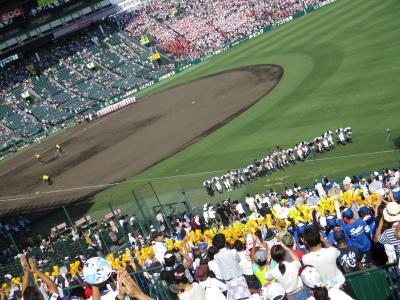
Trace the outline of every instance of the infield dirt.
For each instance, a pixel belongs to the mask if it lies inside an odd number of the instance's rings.
[[[218,128],[257,102],[276,86],[283,74],[283,68],[275,65],[257,65],[227,71],[192,81],[145,98],[127,108],[90,123],[82,123],[65,130],[59,134],[29,148],[18,155],[0,163],[0,215],[16,212],[29,211],[43,207],[50,207],[82,199],[102,190],[91,186],[120,182],[136,174],[179,151]],[[66,154],[60,158],[55,157],[55,143],[61,144]],[[41,182],[41,178],[44,174],[49,175],[55,183],[51,188]],[[40,152],[44,163],[35,160],[34,152]]]

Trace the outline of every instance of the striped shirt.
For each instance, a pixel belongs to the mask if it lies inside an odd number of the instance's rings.
[[[382,244],[384,244],[393,245],[396,251],[396,252],[400,252],[400,239],[397,239],[394,234],[395,232],[395,228],[391,228],[386,230],[379,236],[378,241]]]

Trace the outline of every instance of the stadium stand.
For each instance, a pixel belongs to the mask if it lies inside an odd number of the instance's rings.
[[[267,1],[248,1],[236,0],[229,6],[222,0],[216,1],[186,1],[174,2],[152,1],[151,5],[144,5],[133,11],[124,12],[107,18],[98,24],[92,25],[76,34],[57,40],[51,44],[37,49],[37,55],[30,53],[23,58],[5,65],[2,69],[3,76],[0,80],[3,107],[10,103],[15,114],[8,113],[3,115],[3,124],[11,123],[10,129],[17,135],[21,134],[20,128],[29,128],[23,131],[25,137],[42,130],[41,121],[51,126],[68,119],[79,119],[81,114],[99,104],[126,91],[140,86],[173,70],[179,65],[208,53],[227,43],[231,42],[304,9],[304,4],[290,0],[280,0],[278,8]],[[21,110],[32,116],[26,126],[16,120],[21,114]],[[149,61],[149,56],[157,51],[161,52],[161,61],[155,62]],[[37,66],[38,75],[32,77],[27,68],[31,64]],[[21,94],[27,91],[31,93],[30,101],[21,99]],[[308,1],[308,5],[315,4],[317,0]],[[93,71],[87,67],[93,63]],[[62,110],[56,113],[56,109]]]
[[[170,287],[179,283],[181,278],[170,277],[168,272],[187,269],[187,284],[199,285],[199,294],[205,293],[205,299],[215,299],[215,295],[207,297],[207,287],[213,277],[225,282],[219,292],[236,293],[235,284],[229,277],[233,274],[243,282],[245,299],[252,299],[250,294],[258,294],[261,299],[276,299],[267,295],[276,289],[271,286],[278,285],[281,296],[290,295],[296,299],[306,299],[321,288],[331,295],[339,295],[341,299],[385,299],[396,296],[398,292],[399,273],[396,256],[388,246],[397,242],[390,237],[393,228],[398,235],[400,228],[387,226],[396,220],[400,220],[399,208],[400,192],[400,172],[394,169],[386,169],[366,176],[347,177],[339,183],[325,177],[306,189],[294,184],[294,188],[287,188],[279,193],[273,190],[268,193],[249,195],[239,201],[226,200],[216,205],[205,203],[203,208],[190,211],[173,211],[165,216],[161,211],[155,212],[153,224],[142,222],[135,216],[129,216],[115,210],[102,221],[83,219],[73,228],[63,224],[52,229],[49,239],[38,239],[39,246],[25,246],[22,254],[36,259],[41,269],[58,284],[64,296],[70,295],[72,287],[82,284],[78,275],[82,275],[82,265],[92,256],[104,256],[112,269],[129,271],[144,292],[155,299],[174,299],[175,290]],[[0,273],[5,281],[3,286],[20,289],[22,271],[15,245],[11,244],[0,253]],[[0,226],[0,238],[7,239],[10,233],[21,237],[30,233],[30,222],[22,215]],[[361,233],[351,229],[358,226],[363,229]],[[67,275],[59,273],[62,266]],[[147,272],[147,276],[141,277],[143,271]],[[286,271],[281,270],[283,264]]]

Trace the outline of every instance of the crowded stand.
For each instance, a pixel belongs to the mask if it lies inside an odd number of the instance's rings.
[[[32,142],[39,133],[47,133],[58,126],[64,127],[66,121],[80,121],[90,114],[102,103],[125,92],[142,86],[154,79],[173,71],[180,65],[205,55],[227,44],[249,35],[305,9],[306,3],[292,0],[266,1],[245,1],[241,0],[229,1],[162,1],[158,0],[143,4],[131,11],[125,11],[107,18],[82,30],[77,34],[57,39],[50,44],[25,54],[24,56],[1,67],[0,90],[0,143],[4,149],[10,148],[13,152],[18,145]],[[161,58],[153,62],[149,58],[152,54],[160,52]],[[308,6],[321,1],[315,0],[307,1]]]
[[[12,297],[24,291],[24,276],[31,272],[36,283],[40,285],[44,282],[44,295],[73,296],[78,287],[82,292],[82,299],[88,298],[100,289],[101,298],[110,293],[115,296],[124,292],[123,284],[117,278],[128,271],[134,276],[138,299],[149,296],[156,299],[283,299],[354,299],[356,292],[346,279],[348,274],[374,266],[383,266],[388,263],[397,263],[400,241],[400,229],[397,224],[400,220],[400,173],[395,169],[385,169],[366,176],[349,176],[339,183],[324,177],[313,186],[304,189],[297,184],[278,193],[273,190],[253,195],[248,194],[245,199],[235,200],[227,199],[217,204],[205,203],[203,209],[195,208],[191,211],[175,211],[168,216],[159,211],[156,216],[157,222],[144,230],[136,216],[113,214],[103,221],[90,220],[84,227],[54,230],[49,238],[42,241],[39,247],[24,248],[22,254],[9,259],[2,267],[2,292],[5,297]],[[115,271],[114,275],[108,275],[94,286],[85,269],[92,265],[90,257],[105,257],[101,265]],[[30,222],[21,216],[14,224],[22,228],[27,228]],[[397,276],[397,265],[392,265],[391,276]],[[57,292],[48,292],[53,281]],[[15,254],[15,249],[7,249],[2,253]],[[26,263],[25,257],[37,258]]]
[[[203,182],[203,186],[210,197],[214,196],[215,192],[222,193],[225,191],[230,191],[243,185],[253,181],[260,177],[263,177],[269,175],[278,170],[283,170],[291,164],[294,165],[298,161],[303,162],[312,155],[315,160],[315,153],[322,153],[330,151],[334,148],[333,132],[329,130],[310,141],[304,141],[295,145],[294,148],[282,149],[278,146],[276,148],[273,152],[268,154],[265,158],[257,159],[251,164],[242,169],[238,169],[230,171],[220,177],[216,176]],[[352,130],[349,126],[344,129],[340,128],[336,129],[336,134],[337,136],[336,143],[344,145],[352,142]]]

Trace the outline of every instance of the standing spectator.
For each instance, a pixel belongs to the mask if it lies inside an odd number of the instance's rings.
[[[205,294],[201,286],[197,282],[191,283],[189,283],[189,281],[184,272],[175,272],[174,275],[174,281],[179,290],[178,294],[179,300],[207,300],[205,296]]]
[[[303,240],[305,245],[309,252],[303,256],[302,260],[304,264],[314,266],[319,272],[324,283],[330,286],[335,287],[340,287],[345,283],[345,279],[342,273],[338,268],[336,264],[336,260],[340,255],[340,251],[335,248],[328,242],[325,239],[321,238],[321,234],[316,226],[312,225],[306,227],[303,233]]]
[[[240,262],[239,264],[243,275],[248,276],[253,275],[251,258],[246,251],[245,247],[242,241],[240,240],[236,240],[233,245],[236,251],[237,251],[240,258]]]
[[[359,250],[365,257],[368,264],[371,260],[371,252],[370,254],[371,247],[370,232],[370,228],[363,219],[355,219],[353,211],[349,208],[343,209],[343,214],[344,220],[342,219],[342,215],[340,212],[338,201],[335,201],[335,207],[337,214],[337,222],[340,227],[345,233],[348,238],[350,243]]]
[[[337,259],[337,264],[340,269],[343,273],[354,272],[352,271],[357,271],[363,268],[363,266],[361,262],[362,258],[362,254],[356,247],[352,246],[348,246],[346,243],[346,236],[343,230],[334,230],[334,238],[338,246],[338,250],[340,251],[340,255]]]
[[[161,232],[154,231],[152,234],[152,236],[153,246],[152,246],[155,257],[159,263],[164,264],[164,256],[167,251],[167,248],[163,242],[164,238],[163,233]]]
[[[278,265],[274,268],[268,271],[265,276],[266,280],[271,281],[274,279],[281,285],[285,288],[286,294],[291,296],[292,300],[299,300],[306,299],[309,295],[307,288],[304,288],[301,280],[299,276],[298,277],[298,272],[301,266],[300,262],[297,256],[288,248],[282,244],[275,244],[271,249],[271,257]],[[291,262],[285,261],[286,254],[290,255],[292,260]]]
[[[221,277],[224,281],[228,281],[234,278],[241,276],[242,273],[239,265],[240,261],[240,258],[236,250],[232,249],[228,249],[226,246],[226,240],[224,234],[216,234],[213,238],[212,242],[214,247],[219,251],[215,254],[214,259],[217,263],[221,272]]]
[[[226,300],[226,298],[223,293],[227,290],[227,288],[226,284],[219,280],[215,278],[210,277],[209,269],[207,264],[201,264],[196,271],[195,278],[199,283],[202,288],[204,289],[206,298],[208,300]]]
[[[398,258],[400,255],[400,239],[397,239],[395,235],[396,227],[396,223],[400,221],[400,205],[395,202],[389,202],[386,207],[383,211],[383,218],[380,219],[379,223],[374,239],[375,242],[378,242],[384,245],[393,245]],[[384,220],[387,224],[388,229],[382,233],[384,225]]]
[[[245,201],[248,206],[251,213],[257,213],[257,207],[255,202],[255,198],[249,195],[248,193],[245,199]]]

